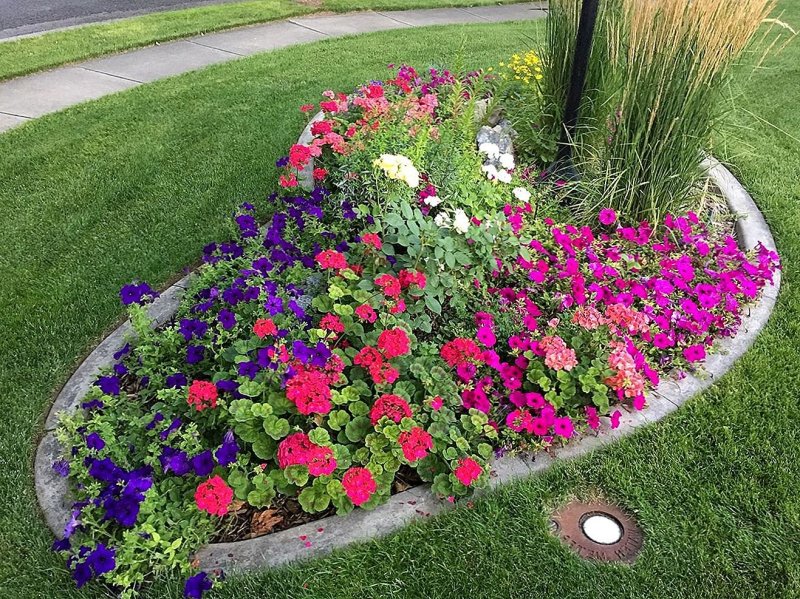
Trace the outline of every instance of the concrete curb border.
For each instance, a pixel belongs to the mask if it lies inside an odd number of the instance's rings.
[[[356,510],[344,517],[332,516],[262,537],[230,543],[210,544],[196,553],[201,569],[231,571],[280,566],[293,561],[320,556],[353,543],[368,540],[394,532],[413,520],[438,514],[452,507],[448,502],[437,499],[427,486],[419,486],[395,495],[386,503],[371,511]],[[749,307],[736,336],[718,341],[704,365],[704,378],[689,374],[681,380],[666,379],[647,396],[648,406],[641,412],[624,412],[618,429],[609,429],[606,417],[600,434],[583,436],[563,447],[529,456],[507,456],[493,461],[491,484],[493,488],[544,470],[559,459],[582,456],[632,433],[638,428],[658,421],[722,377],[749,348],[766,324],[777,300],[781,277],[778,270],[771,285],[766,287],[757,303]],[[71,505],[67,480],[54,473],[52,464],[59,457],[60,448],[53,432],[58,422],[58,413],[74,411],[100,371],[113,363],[113,354],[127,342],[133,333],[127,321],[104,339],[79,367],[58,395],[47,417],[44,436],[38,445],[34,467],[36,494],[49,528],[60,537],[70,514]],[[760,243],[769,249],[776,250],[775,243],[766,221],[749,194],[728,169],[712,157],[702,163],[709,177],[722,193],[732,213],[737,216],[736,231],[740,247],[750,251]],[[192,275],[188,275],[169,288],[149,307],[157,325],[166,322],[175,312]]]

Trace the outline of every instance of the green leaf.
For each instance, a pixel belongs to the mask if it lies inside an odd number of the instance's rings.
[[[317,497],[316,493],[312,487],[309,487],[304,489],[298,496],[298,500],[303,510],[308,513],[316,513],[315,505]]]
[[[308,435],[310,440],[316,445],[325,446],[330,445],[330,436],[327,430],[323,428],[318,427],[310,431]]]
[[[274,457],[277,446],[274,440],[268,437],[259,436],[253,443],[253,451],[257,457],[263,460],[268,460]]]
[[[345,429],[345,433],[349,441],[353,443],[356,443],[363,440],[372,429],[372,425],[369,418],[363,416],[359,416],[348,423]]]
[[[432,295],[425,295],[425,304],[427,308],[436,314],[441,314],[442,307],[440,302]],[[430,322],[428,322],[428,330],[430,330]]]
[[[256,381],[246,381],[239,385],[238,391],[243,395],[251,397],[256,397],[261,395],[265,388],[263,384]]]
[[[291,465],[284,469],[284,473],[288,481],[298,486],[304,486],[308,481],[309,475],[308,468],[303,465]]]
[[[353,402],[348,406],[349,410],[352,415],[358,417],[367,415],[370,410],[370,406],[363,401],[358,400]]]
[[[395,228],[399,228],[404,226],[404,220],[399,214],[392,212],[386,214],[384,218],[385,222]]]
[[[277,441],[288,435],[290,428],[289,422],[284,418],[279,418],[273,415],[271,415],[264,419],[263,426],[264,431],[273,439]]]

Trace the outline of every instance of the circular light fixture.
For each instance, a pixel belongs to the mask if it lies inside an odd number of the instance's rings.
[[[615,561],[632,563],[642,548],[643,542],[643,533],[632,518],[618,507],[597,501],[591,503],[571,502],[558,509],[551,517],[550,530],[583,558],[604,561]]]
[[[582,521],[582,529],[585,535],[591,540],[597,543],[608,545],[616,543],[621,539],[623,532],[621,525],[614,518],[602,513],[590,514]]]

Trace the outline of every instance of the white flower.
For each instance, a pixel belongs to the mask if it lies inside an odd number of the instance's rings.
[[[505,153],[501,155],[500,154],[499,159],[500,165],[505,169],[513,169],[515,165],[513,155],[509,153]]]
[[[403,180],[411,189],[418,187],[420,182],[420,178],[418,170],[412,165],[410,165],[405,168],[401,169],[399,180]]]
[[[501,182],[506,184],[511,183],[512,179],[512,175],[507,171],[502,169],[497,172],[496,178]]]
[[[463,210],[459,208],[460,209],[456,209],[454,218],[453,223],[453,228],[458,232],[464,234],[468,231],[470,224],[469,218]]]
[[[487,164],[482,166],[482,171],[486,173],[487,179],[492,180],[496,179],[498,174],[496,167],[492,164]]]
[[[413,165],[410,159],[404,156],[400,155],[382,154],[379,158],[373,161],[373,165],[382,169],[388,178],[405,182],[409,187],[414,188],[418,187],[420,179],[418,170]]]
[[[451,220],[450,216],[446,213],[439,213],[434,219],[435,224],[440,227],[445,228],[450,228],[451,224]]]
[[[528,202],[531,197],[531,193],[524,188],[520,187],[513,188],[513,194],[516,199],[522,202]]]
[[[498,145],[494,143],[489,142],[485,142],[480,144],[478,149],[480,153],[484,154],[490,159],[497,159],[500,155],[500,150]]]
[[[427,205],[431,207],[435,207],[439,205],[443,200],[434,194],[433,196],[429,196],[424,199],[423,202]]]

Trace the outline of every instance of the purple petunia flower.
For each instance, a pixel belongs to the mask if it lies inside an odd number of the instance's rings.
[[[163,431],[159,434],[159,438],[163,441],[167,439],[171,433],[177,430],[182,424],[181,418],[175,418],[170,424],[168,428]]]
[[[118,360],[129,353],[130,353],[131,349],[131,345],[127,342],[123,347],[113,354],[113,359]]]
[[[53,462],[52,467],[57,474],[62,477],[68,477],[70,470],[70,465],[68,461],[64,459]]]
[[[189,364],[194,364],[199,363],[204,358],[205,348],[202,346],[191,345],[187,347],[186,356],[186,362]]]
[[[104,402],[98,399],[94,399],[87,402],[82,402],[81,407],[86,410],[102,409],[104,406]]]
[[[140,501],[134,496],[124,494],[118,498],[108,496],[103,505],[106,511],[106,518],[115,520],[122,526],[128,528],[133,527],[139,515],[140,505]]]
[[[111,458],[97,459],[90,459],[90,462],[88,471],[90,476],[98,480],[108,483],[113,483],[122,478],[124,471],[115,464]]]
[[[137,304],[141,305],[154,298],[158,295],[147,283],[141,282],[143,283],[132,283],[123,286],[120,291],[120,297],[123,305]]]
[[[188,383],[186,375],[180,372],[178,372],[167,376],[165,382],[167,388],[174,388],[179,389],[185,387]]]
[[[146,430],[152,430],[156,425],[158,423],[164,420],[164,417],[162,413],[158,412],[154,415],[154,416],[153,420],[145,426]]]
[[[259,366],[255,363],[251,361],[246,361],[238,363],[238,372],[239,376],[245,376],[252,380],[254,379],[257,374],[259,370]]]
[[[118,376],[114,375],[105,376],[99,377],[95,383],[96,386],[100,388],[103,393],[109,395],[119,395],[120,391],[120,380]]]
[[[236,322],[236,317],[234,313],[226,309],[221,309],[218,315],[218,320],[222,327],[226,330],[230,330],[235,326]]]
[[[80,588],[88,582],[92,577],[92,573],[91,569],[87,563],[84,562],[75,564],[72,575],[77,587]]]
[[[95,549],[88,556],[85,563],[90,566],[96,576],[99,576],[115,569],[116,565],[115,556],[115,549],[106,547],[103,543],[99,543]]]
[[[180,321],[179,328],[179,332],[187,342],[191,341],[193,338],[200,339],[205,335],[208,329],[208,324],[202,320],[196,319],[187,319],[185,318]]]
[[[105,447],[105,443],[101,436],[97,433],[93,432],[86,437],[86,445],[88,449],[99,451]]]
[[[216,459],[220,466],[227,466],[235,462],[239,449],[232,431],[228,431],[224,436],[222,445],[216,450],[215,455]]]
[[[180,450],[175,449],[171,447],[164,447],[159,458],[160,462],[165,473],[172,472],[178,476],[183,476],[189,472],[190,468],[189,460],[187,454]]]
[[[113,369],[116,375],[121,376],[122,376],[128,373],[128,368],[123,363],[119,362],[113,366]]]
[[[205,572],[199,572],[199,573],[187,579],[184,588],[184,596],[190,599],[202,599],[203,592],[210,590],[214,584]]]
[[[194,472],[197,476],[204,477],[211,473],[215,465],[212,453],[209,449],[202,452],[191,458],[191,466]]]

